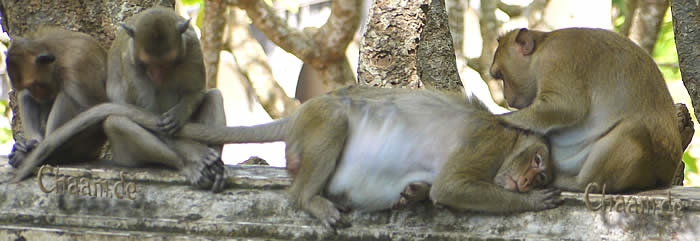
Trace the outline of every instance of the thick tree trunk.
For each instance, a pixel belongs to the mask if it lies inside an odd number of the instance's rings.
[[[700,91],[698,87],[700,82],[700,69],[697,67],[700,66],[700,48],[696,47],[700,45],[700,5],[697,1],[685,0],[674,0],[671,4],[671,9],[672,13],[674,34],[679,61],[680,70],[683,82],[690,96],[696,117],[700,115]],[[676,176],[681,175],[678,179],[682,180],[682,174],[684,169],[684,164],[682,161]]]
[[[432,0],[430,5],[423,5],[422,8],[426,16],[425,21],[425,25],[420,34],[420,40],[417,49],[417,69],[420,79],[426,86],[431,88],[449,91],[460,92],[464,90],[457,67],[455,54],[455,50],[453,46],[453,40],[450,34],[447,14],[444,0]]]
[[[697,56],[700,56],[700,31],[700,5],[697,4],[697,1],[687,0],[676,0],[671,2],[671,6],[673,21],[673,26],[677,52],[678,52],[679,63],[682,80],[690,96],[695,112],[695,116],[700,116],[700,91],[699,87],[700,81],[700,58]]]
[[[361,41],[358,74],[358,81],[360,85],[387,87],[401,87],[418,88],[422,86],[417,72],[416,61],[416,53],[425,15],[419,7],[424,4],[428,4],[427,0],[406,1],[375,0],[371,10],[366,31]]]

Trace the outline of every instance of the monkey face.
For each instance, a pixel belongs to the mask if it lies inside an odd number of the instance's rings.
[[[523,140],[519,141],[520,143],[516,144],[516,150],[514,155],[505,160],[494,179],[494,183],[503,187],[507,190],[515,192],[527,192],[533,189],[543,187],[551,181],[551,161],[549,157],[549,150],[543,138],[535,135],[529,135]]]
[[[14,42],[8,52],[8,56],[6,62],[9,76],[11,80],[12,87],[17,91],[28,90],[32,98],[41,103],[51,101],[55,98],[57,92],[59,81],[55,80],[56,77],[54,71],[56,63],[56,56],[42,46],[29,40],[19,40]]]
[[[519,109],[529,106],[534,100],[537,90],[537,82],[529,68],[533,49],[525,50],[526,47],[521,38],[525,38],[531,33],[526,30],[521,29],[512,31],[503,36],[498,38],[498,44],[490,70],[490,74],[494,79],[503,80],[504,96],[509,106]],[[529,45],[534,45],[534,40],[530,39]]]

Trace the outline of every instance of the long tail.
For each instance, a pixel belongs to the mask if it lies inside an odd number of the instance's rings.
[[[23,160],[10,181],[17,182],[28,176],[33,168],[39,165],[61,145],[77,134],[96,124],[100,124],[110,115],[126,116],[143,127],[150,130],[158,130],[159,116],[153,113],[137,107],[111,103],[104,103],[84,111],[49,135]],[[283,140],[285,129],[288,119],[283,119],[267,124],[249,127],[213,127],[202,124],[190,123],[184,125],[176,135],[180,137],[189,138],[209,144],[240,143],[255,143],[279,141]]]
[[[203,124],[193,123],[189,123],[185,125],[175,134],[176,136],[196,140],[204,143],[213,144],[238,143],[260,143],[267,142],[282,141],[284,137],[286,127],[288,122],[287,117],[270,123],[253,126],[227,127],[221,126],[208,126]]]

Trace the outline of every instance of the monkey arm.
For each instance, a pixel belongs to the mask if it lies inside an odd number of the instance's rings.
[[[49,104],[38,103],[30,96],[29,91],[20,91],[19,101],[20,113],[20,117],[22,121],[22,125],[25,133],[25,139],[30,140],[35,140],[39,141],[43,140],[44,136],[44,131],[42,131],[42,123],[44,123],[48,117],[51,108]]]
[[[434,203],[443,205],[461,210],[479,211],[493,213],[505,213],[548,209],[556,207],[558,203],[557,199],[558,191],[554,190],[537,190],[526,193],[521,193],[508,191],[501,187],[488,182],[477,180],[446,180],[443,178],[439,178],[433,184],[430,195]]]
[[[501,115],[505,122],[516,127],[534,131],[540,134],[546,134],[550,131],[574,125],[583,120],[587,115],[590,108],[590,95],[586,93],[570,94],[564,94],[581,92],[583,88],[573,88],[569,86],[560,85],[553,88],[544,88],[539,91],[532,104],[522,109]]]
[[[169,135],[173,135],[175,133],[189,120],[196,109],[198,109],[204,98],[205,92],[201,90],[197,90],[185,94],[177,103],[161,116],[159,126],[160,131]]]

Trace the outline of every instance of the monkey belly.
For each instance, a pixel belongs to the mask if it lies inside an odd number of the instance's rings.
[[[456,149],[458,135],[451,129],[421,121],[421,117],[412,115],[390,114],[383,114],[384,119],[368,118],[375,121],[360,120],[356,123],[351,122],[349,136],[343,153],[337,165],[337,169],[327,187],[327,194],[331,197],[340,197],[339,202],[348,207],[357,210],[371,211],[391,208],[400,199],[400,194],[409,183],[416,182],[423,182],[432,183],[448,155]]]
[[[614,123],[608,123],[589,121],[583,124],[563,129],[547,135],[550,141],[550,154],[555,168],[557,172],[564,173],[570,175],[577,175],[593,150],[593,146],[611,130],[615,128],[618,124]],[[604,128],[596,127],[596,125],[605,126],[609,128]]]

